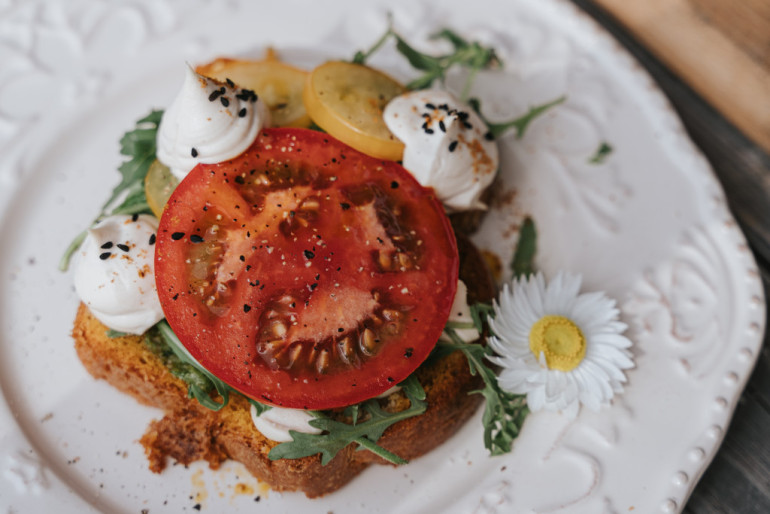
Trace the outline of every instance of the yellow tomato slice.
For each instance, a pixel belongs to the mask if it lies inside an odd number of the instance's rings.
[[[196,70],[199,74],[222,81],[229,79],[240,87],[253,90],[267,105],[271,112],[272,126],[308,127],[311,122],[302,100],[302,93],[308,72],[291,66],[277,60],[272,52],[268,52],[267,59],[258,61],[240,60],[221,58],[205,65],[198,66]]]
[[[155,160],[149,167],[144,183],[147,202],[156,217],[160,218],[163,209],[172,193],[179,182],[177,178],[173,176],[169,168]]]
[[[383,120],[382,111],[390,100],[406,91],[402,85],[383,73],[366,66],[333,60],[315,68],[310,74],[305,85],[303,96],[305,106],[312,120],[320,127],[334,137],[360,151],[376,158],[398,160],[402,158],[404,146],[389,130]]]

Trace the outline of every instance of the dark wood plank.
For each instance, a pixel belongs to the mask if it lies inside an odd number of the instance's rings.
[[[614,35],[640,62],[656,80],[678,112],[691,137],[710,161],[727,194],[729,205],[745,234],[757,260],[763,279],[766,297],[770,299],[770,156],[750,141],[703,100],[632,37],[604,11],[589,0],[572,0]],[[763,350],[736,411],[723,445],[696,488],[684,511],[690,514],[733,513],[770,514],[770,333],[765,333]]]

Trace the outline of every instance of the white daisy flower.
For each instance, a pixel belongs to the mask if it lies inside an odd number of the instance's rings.
[[[499,378],[500,388],[515,394],[526,394],[529,407],[532,411],[545,409],[562,412],[572,418],[577,415],[581,403],[594,411],[609,402],[614,395],[623,391],[622,383],[627,382],[623,370],[634,367],[629,348],[632,342],[622,335],[628,326],[618,320],[619,311],[614,300],[600,292],[580,294],[581,276],[561,272],[547,285],[542,273],[512,282],[512,290],[506,285],[499,299],[494,305],[495,318],[488,321],[494,335],[489,338],[489,346],[498,354],[489,359],[502,368]]]

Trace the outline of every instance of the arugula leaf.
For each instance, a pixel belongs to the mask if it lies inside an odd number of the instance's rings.
[[[188,396],[197,400],[204,406],[216,412],[228,404],[231,388],[214,375],[204,368],[189,354],[166,321],[162,320],[154,326],[158,333],[179,362],[186,366],[176,366],[176,374],[174,366],[170,368],[174,374],[188,383]],[[222,399],[221,403],[214,400],[209,393],[213,387]]]
[[[109,198],[103,205],[98,215],[91,225],[95,224],[108,215],[126,214],[131,215],[135,214],[152,213],[147,203],[144,188],[144,180],[151,163],[156,159],[156,139],[157,131],[163,112],[159,110],[153,110],[150,114],[137,121],[134,129],[124,134],[120,141],[121,147],[120,153],[130,158],[120,165],[121,181],[113,190]],[[59,266],[60,271],[67,271],[72,256],[77,250],[85,239],[88,231],[82,231],[72,242],[65,251],[60,261]],[[120,205],[112,206],[120,197],[124,197]]]
[[[485,364],[485,360],[488,356],[493,355],[492,350],[478,344],[471,344],[463,342],[452,328],[446,328],[445,332],[453,342],[438,341],[438,345],[445,348],[462,351],[469,363],[471,375],[479,374],[485,383],[483,389],[470,392],[469,394],[481,394],[485,399],[485,408],[482,419],[482,423],[484,427],[484,444],[493,456],[511,452],[513,440],[519,435],[523,423],[529,411],[526,402],[526,396],[513,394],[502,390],[499,386],[495,372]]]
[[[470,311],[473,324],[477,331],[481,334],[484,328],[485,319],[494,313],[494,309],[491,304],[483,303],[477,303],[470,306]]]
[[[477,42],[470,43],[449,29],[444,29],[432,35],[430,39],[445,39],[453,45],[453,53],[439,56],[433,56],[420,52],[407,43],[405,39],[392,29],[392,18],[389,17],[388,29],[367,52],[357,51],[351,62],[359,64],[365,64],[366,60],[384,45],[389,38],[395,38],[397,51],[403,55],[415,69],[425,73],[408,83],[406,87],[411,90],[428,88],[437,80],[444,80],[449,69],[456,65],[467,67],[470,71],[460,98],[465,99],[477,72],[481,69],[499,67],[501,63],[494,50],[483,46]]]
[[[610,144],[605,141],[602,141],[596,151],[594,155],[587,161],[591,164],[602,164],[606,158],[608,156],[612,153],[614,149]]]
[[[216,412],[228,404],[230,393],[235,391],[204,368],[191,356],[183,346],[166,321],[162,320],[145,334],[145,343],[152,352],[160,358],[172,374],[188,383],[188,397],[196,399],[201,405]],[[258,415],[272,407],[248,398],[250,404],[255,406]],[[211,395],[212,388],[217,391],[223,401],[217,402]]]
[[[537,239],[535,226],[533,221],[530,217],[526,217],[520,229],[519,240],[510,266],[515,278],[526,277],[534,273],[534,258],[536,251],[536,245]]]
[[[271,460],[299,458],[320,453],[322,465],[326,465],[342,449],[354,442],[361,448],[368,450],[394,464],[403,464],[407,461],[377,445],[376,442],[388,427],[400,421],[424,413],[427,407],[424,390],[413,374],[400,384],[404,393],[410,401],[410,407],[400,412],[392,413],[383,410],[376,399],[371,399],[362,403],[361,408],[365,411],[364,420],[350,424],[332,419],[322,412],[312,412],[317,418],[309,422],[311,426],[323,430],[323,434],[308,434],[294,431],[290,431],[293,441],[282,443],[273,448],[268,456]]]
[[[254,400],[250,398],[247,398],[248,402],[256,409],[257,416],[273,408],[269,405],[263,404]]]
[[[466,48],[470,45],[466,40],[450,29],[445,28],[431,35],[430,39],[436,40],[440,39],[444,39],[450,42],[453,46],[456,51],[461,50]]]
[[[474,110],[485,122],[489,129],[489,133],[493,138],[497,138],[507,131],[512,128],[516,130],[516,138],[521,139],[529,125],[532,121],[553,107],[566,101],[567,96],[562,96],[554,100],[537,106],[531,107],[527,113],[517,118],[507,122],[497,123],[492,123],[485,119],[480,111],[480,101],[476,98],[471,98],[468,102]]]
[[[386,31],[375,43],[370,49],[365,52],[361,51],[357,51],[352,60],[353,64],[359,64],[363,65],[370,56],[380,49],[380,48],[390,37],[394,35],[392,28],[392,15],[388,12],[388,27]]]

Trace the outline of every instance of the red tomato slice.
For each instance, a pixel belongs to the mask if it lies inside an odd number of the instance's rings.
[[[410,375],[431,352],[447,320],[458,281],[458,257],[455,237],[440,202],[398,164],[371,158],[322,133],[303,129],[264,129],[251,148],[231,162],[198,166],[180,183],[163,212],[158,233],[155,266],[158,291],[167,320],[184,345],[201,364],[232,387],[261,402],[290,408],[325,409],[350,405],[378,395]]]

